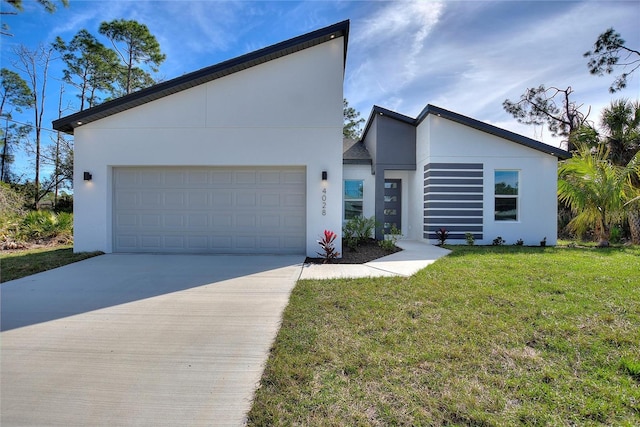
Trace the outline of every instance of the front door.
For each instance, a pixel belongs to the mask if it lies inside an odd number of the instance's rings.
[[[401,220],[401,179],[385,179],[384,203],[384,234],[390,234],[391,229],[394,225],[400,231],[402,227]]]

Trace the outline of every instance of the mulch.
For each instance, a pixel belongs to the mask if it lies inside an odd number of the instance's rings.
[[[402,249],[396,246],[394,250],[386,250],[380,247],[375,239],[370,239],[370,240],[360,245],[354,252],[345,246],[343,247],[344,251],[341,258],[332,260],[331,263],[336,264],[361,264],[383,257],[402,250]],[[307,257],[305,263],[321,264],[326,261],[322,258],[318,257],[318,258]]]

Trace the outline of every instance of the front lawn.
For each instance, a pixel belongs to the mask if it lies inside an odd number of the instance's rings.
[[[46,248],[34,249],[11,252],[0,252],[0,282],[4,282],[20,278],[82,260],[102,254],[102,252],[78,253],[73,253],[72,246],[57,246]]]
[[[411,278],[388,278],[297,282],[249,415],[249,425],[639,425],[640,421],[640,248],[584,249],[506,247],[453,247],[454,252]]]

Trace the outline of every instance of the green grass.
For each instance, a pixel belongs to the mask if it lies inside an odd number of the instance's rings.
[[[0,282],[5,282],[55,268],[102,254],[102,252],[73,253],[73,249],[69,246],[57,247],[52,248],[28,250],[9,253],[0,253]]]
[[[472,425],[481,426],[524,425],[640,425],[640,248],[591,249],[579,248],[536,248],[510,247],[455,247],[453,253],[410,278],[389,278],[346,280],[300,281],[294,289],[249,416],[249,425]]]

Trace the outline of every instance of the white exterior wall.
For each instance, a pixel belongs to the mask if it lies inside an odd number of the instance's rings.
[[[483,222],[483,240],[476,241],[477,244],[491,244],[494,238],[501,236],[509,244],[513,244],[519,239],[523,239],[525,245],[538,245],[545,236],[549,245],[555,245],[557,241],[557,158],[553,156],[449,120],[441,117],[430,115],[417,127],[417,164],[416,175],[412,181],[415,188],[412,192],[413,196],[421,195],[415,199],[411,211],[412,228],[420,228],[420,233],[413,233],[410,237],[422,239],[423,205],[423,174],[424,166],[429,163],[482,163],[484,167]],[[518,170],[520,174],[518,208],[518,221],[494,221],[494,173],[496,169]]]
[[[375,215],[375,177],[371,172],[371,165],[359,165],[349,164],[343,166],[343,180],[363,180],[363,214],[366,219]],[[341,208],[343,212],[341,214],[344,220],[344,209],[342,206]]]
[[[342,37],[333,40],[248,69],[76,128],[75,133],[74,211],[75,251],[112,251],[112,167],[121,166],[305,166],[307,171],[307,255],[316,256],[318,238],[325,228],[340,233],[342,220],[342,123],[344,43]],[[322,185],[327,187],[326,215],[322,214]],[[84,170],[93,174],[93,181],[85,182],[82,178]],[[329,179],[323,185],[320,174],[326,169]]]

